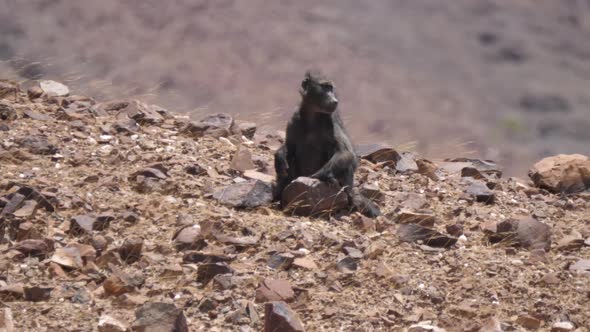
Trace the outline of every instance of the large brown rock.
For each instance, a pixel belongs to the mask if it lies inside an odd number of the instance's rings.
[[[264,332],[304,332],[305,330],[302,321],[294,311],[284,302],[280,301],[273,302],[265,303],[265,321]]]
[[[355,148],[357,154],[360,158],[365,159],[374,163],[389,162],[395,164],[402,158],[399,153],[389,146],[382,144],[366,144],[364,145],[360,145]]]
[[[316,179],[305,177],[299,177],[286,187],[282,194],[282,206],[287,212],[303,216],[317,216],[331,213],[348,207],[348,195],[339,186],[326,183]]]
[[[11,104],[4,102],[0,102],[0,121],[11,121],[16,119],[17,117],[17,113],[15,109]]]
[[[575,193],[590,189],[590,159],[586,156],[578,154],[567,155],[562,154],[545,158],[535,164],[529,171],[528,175],[532,179],[536,186],[555,193],[563,193],[568,194]]]

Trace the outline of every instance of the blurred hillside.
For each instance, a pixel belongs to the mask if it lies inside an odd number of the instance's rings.
[[[335,80],[341,101],[341,110],[355,142],[383,141],[415,149],[432,157],[469,155],[495,159],[505,166],[510,174],[523,174],[531,163],[546,155],[558,153],[590,153],[590,96],[587,89],[590,78],[590,0],[454,0],[370,0],[287,1],[181,0],[172,3],[152,0],[54,1],[0,0],[0,76],[4,78],[36,79],[43,77],[63,81],[77,93],[108,99],[135,95],[176,111],[190,112],[196,117],[212,112],[228,112],[240,118],[281,128],[297,104],[299,83],[306,68],[318,68]]]

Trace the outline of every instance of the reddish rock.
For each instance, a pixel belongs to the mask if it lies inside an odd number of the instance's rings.
[[[333,213],[339,210],[348,208],[349,204],[347,195],[339,186],[323,182],[317,179],[303,177],[299,177],[286,187],[282,194],[282,199],[281,203],[285,212],[305,216],[316,216]]]
[[[416,224],[427,227],[431,227],[435,225],[436,218],[433,214],[425,213],[417,213],[405,210],[399,212],[396,222],[402,224]]]
[[[295,258],[293,262],[293,266],[309,270],[316,270],[319,268],[318,267],[314,260],[310,258],[303,257],[301,258]]]
[[[62,266],[67,268],[78,269],[84,267],[85,263],[88,259],[92,259],[96,256],[96,251],[92,246],[75,243],[73,243],[62,248],[58,248],[55,252],[51,259],[51,261]]]
[[[127,325],[114,317],[109,315],[103,314],[100,318],[98,324],[98,331],[101,332],[125,332],[127,329]]]
[[[270,302],[265,304],[265,315],[264,332],[275,332],[279,331],[284,332],[304,332],[305,330],[302,322],[297,314],[284,302],[277,301],[275,302]]]
[[[48,239],[44,240],[34,239],[28,239],[17,243],[13,248],[13,249],[17,250],[26,256],[30,256],[44,258],[48,256],[54,250],[54,246],[53,241]]]
[[[51,293],[54,289],[50,287],[42,287],[36,286],[26,287],[28,286],[24,287],[23,286],[24,298],[27,301],[35,302],[48,301],[51,297]]]
[[[243,173],[243,177],[249,179],[253,180],[257,180],[270,184],[274,181],[274,176],[256,171],[254,170],[247,170]]]
[[[266,279],[259,287],[256,291],[256,302],[281,301],[290,302],[295,298],[295,294],[290,284],[287,280],[282,280]]]
[[[588,157],[579,154],[567,155],[562,154],[545,158],[535,164],[529,171],[529,177],[532,179],[536,186],[555,193],[563,193],[568,194],[580,192],[590,188],[590,161]]]
[[[536,330],[540,328],[542,323],[542,321],[536,318],[529,315],[519,315],[517,319],[517,323],[521,326],[527,329],[532,330]]]

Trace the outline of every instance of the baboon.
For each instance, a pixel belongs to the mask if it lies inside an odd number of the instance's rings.
[[[300,93],[302,98],[298,109],[293,115],[287,126],[285,143],[275,152],[275,167],[277,178],[274,194],[274,199],[280,201],[282,193],[286,186],[297,177],[304,176],[318,179],[325,182],[337,184],[344,188],[348,196],[350,206],[369,217],[375,217],[380,215],[379,208],[353,188],[354,174],[358,166],[358,161],[350,139],[345,131],[343,123],[337,110],[338,100],[335,94],[333,83],[320,75],[308,71],[301,85]]]

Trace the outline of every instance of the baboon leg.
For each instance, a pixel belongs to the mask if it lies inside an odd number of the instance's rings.
[[[283,145],[275,152],[275,158],[274,162],[277,179],[275,186],[273,190],[273,200],[276,201],[281,199],[282,193],[286,186],[293,180],[290,175],[290,171],[288,162],[287,157],[287,145]]]
[[[342,151],[336,153],[321,169],[310,176],[329,183],[336,183],[343,187],[349,186],[348,187],[352,188],[355,168],[355,163],[354,156],[350,153],[346,151]]]

